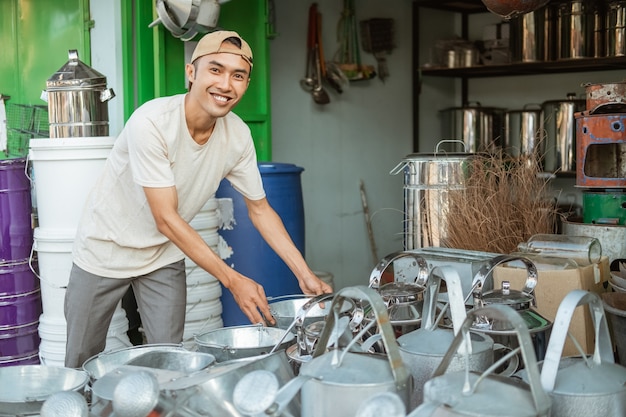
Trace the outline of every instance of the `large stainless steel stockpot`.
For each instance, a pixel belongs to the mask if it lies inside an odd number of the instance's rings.
[[[404,249],[409,250],[432,246],[445,247],[448,234],[448,218],[450,198],[450,193],[464,189],[469,169],[469,162],[475,155],[471,153],[454,153],[438,152],[438,146],[434,154],[425,154],[417,153],[408,155],[390,172],[391,176],[402,172],[404,176]]]

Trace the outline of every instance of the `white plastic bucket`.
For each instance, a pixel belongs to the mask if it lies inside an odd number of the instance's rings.
[[[114,136],[98,137],[39,139],[31,139],[29,143],[29,159],[32,164],[33,181],[36,197],[38,222],[41,227],[63,229],[76,229],[87,196],[101,172],[115,140]]]
[[[200,301],[192,304],[188,304],[186,310],[186,320],[191,322],[201,320],[208,320],[214,318],[221,318],[222,308],[221,303],[219,299],[204,301]]]
[[[63,287],[67,286],[72,266],[72,248],[76,232],[75,229],[56,229],[38,227],[34,229],[33,251],[37,253],[37,258],[39,269],[39,276],[41,280],[46,282],[53,286]]]

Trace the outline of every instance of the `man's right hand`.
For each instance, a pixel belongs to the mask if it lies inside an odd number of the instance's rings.
[[[264,323],[275,324],[275,320],[271,314],[269,304],[263,287],[253,280],[242,275],[237,279],[232,280],[228,288],[231,292],[235,300],[244,314],[247,316],[251,323]]]

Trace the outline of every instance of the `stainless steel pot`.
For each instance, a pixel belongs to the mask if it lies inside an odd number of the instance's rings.
[[[410,413],[408,417],[550,417],[551,400],[542,388],[537,364],[528,330],[522,319],[511,307],[503,305],[493,305],[469,312],[459,331],[456,335],[440,364],[424,387],[424,403]],[[468,363],[465,369],[448,373],[448,369],[462,342],[468,340],[473,323],[479,316],[510,323],[510,327],[516,329],[520,353],[528,371],[529,383],[524,383],[519,379],[493,375],[493,370],[499,366],[498,362],[482,373],[468,372]]]
[[[615,363],[613,349],[603,304],[598,294],[582,290],[572,290],[561,302],[555,320],[556,324],[549,342],[547,354],[541,369],[541,382],[544,389],[552,398],[552,417],[622,416],[626,414],[626,368]],[[582,350],[580,358],[561,358],[565,341],[574,310],[583,305],[589,306],[596,336],[594,354],[589,356]]]
[[[505,148],[508,154],[515,157],[522,155],[529,156],[536,156],[541,163],[544,154],[545,142],[540,126],[541,122],[541,109],[540,105],[530,104],[519,110],[507,110],[505,113]]]
[[[557,40],[559,55],[559,59],[576,59],[594,56],[594,32],[598,32],[594,26],[594,8],[597,2],[586,0],[570,0],[559,3],[557,22],[558,27]]]
[[[298,378],[308,378],[301,387],[302,417],[356,417],[356,413],[360,406],[367,398],[382,392],[396,392],[407,405],[410,389],[410,378],[406,368],[400,357],[384,302],[376,290],[363,286],[344,288],[336,293],[331,306],[332,314],[330,314],[312,358],[309,362],[302,364]],[[345,298],[360,300],[369,305],[374,312],[375,320],[386,351],[386,355],[352,352],[349,345],[344,349],[332,349],[329,343]],[[359,338],[355,337],[353,344]]]
[[[446,240],[448,236],[449,193],[464,189],[465,180],[468,174],[468,163],[475,155],[468,153],[454,153],[438,152],[438,146],[434,154],[411,154],[405,157],[395,168],[390,171],[390,175],[404,174],[404,249],[409,250],[432,246],[446,246]]]
[[[485,107],[478,103],[469,103],[465,106],[448,108],[440,111],[442,126],[442,130],[445,138],[455,139],[463,142],[465,146],[463,151],[459,150],[458,148],[446,149],[447,152],[467,152],[471,153],[496,151],[501,149],[504,130],[504,113],[505,109],[493,107]]]
[[[211,353],[216,358],[217,362],[223,362],[231,360],[252,357],[269,353],[270,351],[283,350],[295,342],[295,335],[288,330],[263,326],[264,325],[246,325],[242,326],[235,326],[216,329],[200,334],[193,336],[199,352]]]
[[[397,341],[399,345],[400,356],[413,378],[413,388],[410,400],[410,409],[414,409],[423,402],[423,385],[430,379],[433,372],[439,365],[466,316],[463,292],[460,277],[456,270],[447,266],[440,266],[432,270],[427,283],[424,299],[422,324],[420,328],[399,337]],[[464,344],[453,360],[451,365],[452,369],[463,369],[467,359],[470,370],[483,371],[494,363],[494,342],[489,336],[471,333],[469,344]],[[449,307],[452,319],[453,329],[447,329],[439,327],[439,320],[436,316],[437,301],[441,280],[445,281],[447,289]]]
[[[522,256],[508,255],[501,255],[494,258],[483,266],[476,275],[473,282],[473,301],[474,309],[497,304],[506,305],[514,309],[523,319],[530,333],[537,360],[542,360],[545,354],[553,323],[533,309],[536,304],[536,299],[534,295],[534,290],[538,281],[538,273],[535,264],[529,259]],[[513,261],[521,261],[526,268],[527,278],[524,287],[520,290],[511,289],[507,281],[503,281],[503,288],[484,291],[484,283],[491,277],[495,267]],[[495,342],[500,343],[511,349],[517,348],[517,336],[514,328],[510,327],[509,322],[501,322],[485,317],[478,317],[473,326],[473,330],[491,336]]]
[[[585,111],[586,101],[583,99],[577,99],[575,93],[568,93],[566,100],[552,100],[543,102],[541,106],[541,118],[540,131],[545,132],[544,171],[549,172],[561,172],[572,173],[576,172],[576,130],[575,113]]]
[[[372,270],[369,280],[369,286],[378,292],[387,306],[388,315],[397,337],[420,327],[423,304],[423,295],[429,272],[428,264],[422,256],[410,251],[398,251],[385,256]],[[399,268],[395,261],[409,257],[412,261],[408,268]],[[393,278],[385,274],[390,266],[393,266]],[[396,280],[394,275],[402,276],[403,280]]]
[[[92,68],[80,61],[76,50],[69,50],[69,61],[64,65],[46,81],[46,97],[48,103],[50,138],[108,136],[109,128],[108,101],[112,99],[115,95],[112,89],[106,87],[106,77]]]
[[[519,15],[510,20],[510,40],[511,58],[513,62],[533,62],[550,61],[555,59],[555,47],[554,40],[556,37],[556,9],[549,4],[534,11]]]

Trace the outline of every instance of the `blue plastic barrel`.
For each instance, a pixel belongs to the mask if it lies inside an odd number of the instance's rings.
[[[231,198],[233,202],[235,224],[231,230],[219,230],[220,234],[233,251],[232,255],[224,261],[237,271],[263,285],[267,297],[272,297],[302,293],[295,276],[282,260],[264,240],[249,219],[244,199],[231,185],[228,180],[223,180],[216,193],[216,198]],[[304,169],[293,164],[268,162],[260,162],[258,166],[260,171],[268,201],[281,218],[296,247],[304,254],[305,237],[304,222],[304,213],[301,182],[300,176]],[[229,290],[223,288],[221,297],[222,309],[222,319],[225,327],[251,323],[240,309]]]

